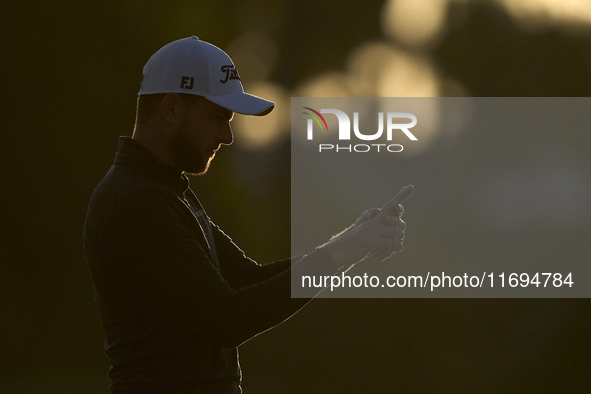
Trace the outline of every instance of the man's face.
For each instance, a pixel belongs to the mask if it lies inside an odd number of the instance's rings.
[[[176,164],[178,168],[188,174],[199,175],[206,173],[210,163],[221,144],[228,145],[232,143],[233,137],[230,122],[233,117],[233,112],[209,101],[204,98],[200,98],[193,102],[185,104],[186,110],[181,124],[173,136],[171,142]]]

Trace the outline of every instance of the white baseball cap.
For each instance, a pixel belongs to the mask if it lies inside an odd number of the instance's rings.
[[[183,93],[203,96],[208,100],[230,110],[241,114],[262,116],[272,112],[275,103],[244,92],[239,75],[230,57],[219,48],[196,37],[192,36],[169,43],[153,54],[144,67],[142,81],[139,95],[145,95],[163,93]]]

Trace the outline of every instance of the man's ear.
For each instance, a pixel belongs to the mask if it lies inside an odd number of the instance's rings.
[[[181,124],[186,108],[185,104],[181,98],[177,93],[167,93],[163,98],[159,107],[159,111],[163,120],[171,126],[175,128]]]

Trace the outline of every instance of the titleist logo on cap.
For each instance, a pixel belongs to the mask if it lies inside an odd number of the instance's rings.
[[[225,65],[221,67],[221,71],[226,73],[225,74],[225,79],[220,79],[220,82],[225,83],[229,80],[240,80],[240,78],[236,69],[233,65]]]

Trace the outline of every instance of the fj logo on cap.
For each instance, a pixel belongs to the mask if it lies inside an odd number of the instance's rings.
[[[194,77],[183,76],[181,79],[181,86],[179,86],[183,89],[193,89]]]
[[[229,80],[240,80],[240,78],[236,69],[233,65],[225,65],[221,67],[221,71],[226,73],[225,74],[225,79],[220,79],[220,82],[225,83]]]

